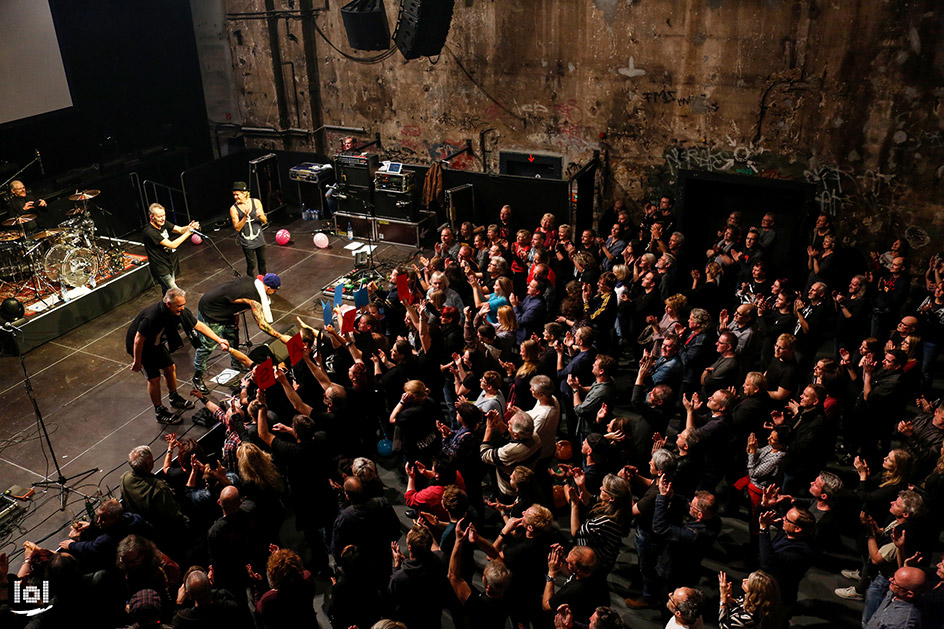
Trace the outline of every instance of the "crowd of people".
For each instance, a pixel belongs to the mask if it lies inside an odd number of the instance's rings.
[[[333,627],[439,628],[446,612],[456,627],[592,627],[606,629],[631,626],[637,610],[660,609],[668,627],[778,627],[790,622],[808,570],[846,543],[860,561],[835,574],[836,596],[861,601],[863,627],[937,627],[944,621],[944,561],[933,563],[944,517],[944,404],[930,399],[944,327],[944,261],[911,258],[905,239],[865,259],[861,269],[837,263],[840,238],[824,214],[807,237],[807,274],[796,272],[779,259],[776,217],[768,213],[753,227],[732,212],[707,248],[681,230],[670,197],[634,213],[618,202],[604,213],[596,230],[575,231],[546,213],[532,232],[517,224],[511,207],[503,206],[495,224],[443,229],[431,257],[393,269],[386,285],[372,284],[351,333],[341,335],[341,321],[318,330],[300,319],[301,357],[273,367],[265,347],[246,357],[225,343],[222,348],[252,367],[235,396],[221,400],[201,383],[191,393],[226,430],[220,452],[168,432],[161,475],[154,475],[159,455],[144,445],[131,450],[119,500],[101,502],[92,521],[75,524],[56,553],[29,543],[19,577],[50,582],[57,604],[30,627],[67,618],[96,601],[97,626],[152,626],[315,627],[314,595],[325,592],[324,612]],[[726,551],[727,570],[711,576],[702,564],[716,547],[724,518],[746,522],[745,545]],[[634,552],[639,571],[622,610],[612,608],[611,577],[624,551]],[[402,496],[382,481],[377,467],[395,465],[405,487]],[[395,504],[409,506],[405,546]],[[927,268],[921,284],[912,280],[912,268]],[[179,291],[168,302],[184,307]]]

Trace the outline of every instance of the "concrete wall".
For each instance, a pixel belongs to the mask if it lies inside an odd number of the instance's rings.
[[[364,128],[380,134],[387,157],[426,164],[473,141],[477,156],[457,158],[452,167],[481,170],[484,151],[487,169],[497,171],[498,149],[562,155],[568,175],[588,161],[596,148],[607,162],[603,184],[605,200],[620,196],[637,201],[672,190],[678,170],[685,168],[814,182],[821,206],[840,220],[847,243],[887,245],[892,230],[905,229],[913,246],[940,245],[944,167],[944,52],[939,0],[794,0],[458,0],[447,45],[439,59],[406,61],[398,53],[377,64],[361,64],[345,59],[319,38],[314,45],[323,123]],[[246,125],[281,127],[265,20],[227,21],[241,118]],[[279,20],[279,39],[290,126],[306,127],[319,105],[308,89],[309,76],[298,20]],[[342,50],[363,57],[372,55],[348,49],[337,2],[314,17],[328,38]],[[266,10],[265,0],[222,0],[226,13]],[[300,0],[270,0],[275,9],[298,10]],[[386,0],[392,32],[396,20],[396,1]]]

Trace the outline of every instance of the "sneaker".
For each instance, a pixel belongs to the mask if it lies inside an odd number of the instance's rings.
[[[624,602],[630,609],[637,610],[649,609],[653,607],[651,603],[642,597],[634,599],[635,598],[626,598]]]
[[[838,588],[834,590],[835,594],[840,597],[845,599],[852,600],[860,601],[864,600],[864,597],[856,591],[854,586],[843,588]]]
[[[187,400],[182,397],[177,393],[175,392],[170,394],[169,399],[170,404],[173,408],[185,410],[189,410],[195,408],[195,405],[193,401]]]
[[[210,392],[208,388],[203,381],[202,376],[194,375],[192,379],[192,384],[195,389],[206,395]]]
[[[841,575],[846,578],[856,581],[860,581],[860,572],[858,569],[854,570],[843,569],[845,570],[841,570]]]
[[[183,419],[178,415],[171,412],[164,406],[162,405],[155,408],[156,420],[160,423],[166,425],[174,425],[182,423]]]

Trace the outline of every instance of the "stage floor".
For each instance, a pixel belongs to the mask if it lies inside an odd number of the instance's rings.
[[[161,298],[156,284],[131,300],[25,354],[25,364],[63,474],[69,476],[96,466],[101,470],[70,486],[87,495],[114,492],[125,466],[127,452],[136,445],[151,444],[161,464],[164,445],[162,434],[173,431],[199,437],[207,430],[190,422],[193,411],[185,411],[183,425],[164,428],[154,420],[152,407],[146,393],[144,376],[129,371],[130,358],[125,351],[125,333],[133,317],[142,309]],[[274,244],[275,229],[269,230],[267,254],[268,270],[281,274],[282,287],[272,300],[276,329],[289,328],[297,315],[319,327],[321,286],[353,268],[353,258],[344,239],[331,237],[329,249],[319,250],[312,244],[312,221],[299,221],[273,228],[287,227],[295,236],[284,248]],[[6,355],[0,361],[0,493],[15,485],[26,487],[47,477],[55,480],[56,472],[40,434],[31,403],[24,387],[24,378],[18,357]],[[29,504],[30,513],[20,522],[19,530],[0,536],[0,551],[12,555],[11,566],[19,566],[24,539],[52,548],[66,536],[67,529],[59,530],[85,511],[84,502],[80,495],[70,494],[65,512],[58,512],[59,494],[56,490],[38,491]],[[232,271],[211,246],[186,243],[181,250],[181,275],[177,283],[188,292],[188,306],[194,311],[203,292],[233,277]],[[228,231],[210,235],[232,265],[243,274],[246,266],[241,251]],[[182,395],[189,392],[194,350],[188,345],[174,354]],[[396,263],[408,259],[413,251],[406,247],[382,244],[375,251],[375,264]],[[215,375],[229,364],[216,351],[208,375]],[[270,339],[249,320],[252,343],[265,343]]]

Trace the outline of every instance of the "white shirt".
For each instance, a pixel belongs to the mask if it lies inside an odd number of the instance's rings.
[[[540,457],[542,459],[552,456],[554,454],[556,446],[556,435],[560,417],[560,406],[558,401],[552,396],[553,406],[543,406],[539,403],[527,413],[533,420],[535,433],[540,435],[542,446]]]

